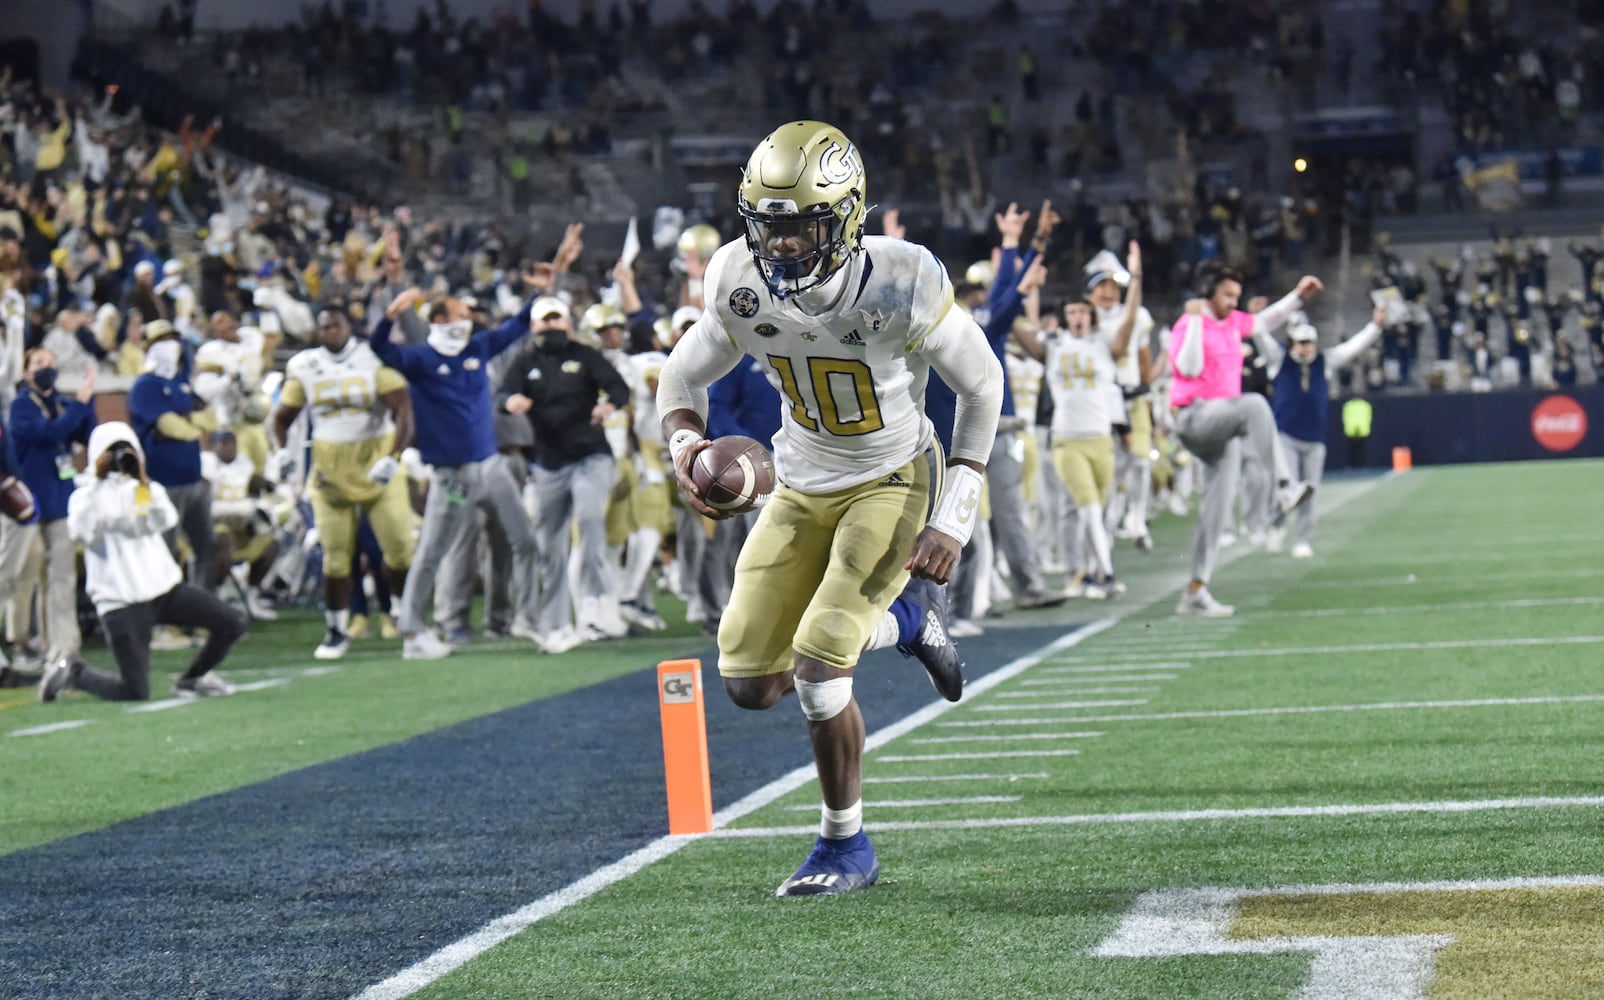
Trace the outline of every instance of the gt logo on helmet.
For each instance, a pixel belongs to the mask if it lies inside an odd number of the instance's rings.
[[[820,173],[825,180],[833,184],[842,184],[863,171],[858,163],[855,149],[850,146],[844,147],[837,143],[832,143],[821,156],[819,167]]]

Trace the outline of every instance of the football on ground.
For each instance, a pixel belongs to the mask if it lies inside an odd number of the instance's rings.
[[[774,470],[772,456],[763,444],[747,436],[732,435],[714,439],[711,444],[696,455],[690,474],[708,506],[721,511],[743,513],[752,509],[761,497],[771,492],[774,486]]]
[[[20,523],[29,521],[34,515],[34,498],[27,486],[14,476],[6,476],[0,483],[0,513]]]

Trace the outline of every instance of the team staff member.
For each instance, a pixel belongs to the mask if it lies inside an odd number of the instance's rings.
[[[603,425],[614,412],[628,405],[630,392],[622,376],[598,349],[571,340],[569,307],[559,298],[543,296],[532,304],[533,338],[511,361],[501,388],[502,409],[529,419],[534,438],[531,478],[537,504],[539,609],[534,620],[538,641],[547,652],[563,652],[580,642],[606,638],[604,603],[613,597],[607,549],[605,514],[616,462]],[[566,580],[571,532],[576,521],[579,535],[579,612],[577,633],[570,621],[571,603]]]
[[[128,396],[129,422],[139,437],[150,478],[163,485],[178,513],[178,521],[168,529],[168,542],[176,552],[177,533],[181,529],[191,549],[189,580],[202,587],[210,583],[212,532],[210,509],[211,490],[201,473],[200,451],[201,429],[193,422],[193,415],[202,405],[191,389],[179,336],[166,320],[155,320],[146,324],[146,372],[134,381]]]
[[[47,348],[37,347],[26,352],[25,375],[10,409],[9,422],[19,476],[34,496],[38,514],[33,524],[9,526],[0,538],[0,607],[9,606],[34,540],[42,537],[45,561],[45,584],[42,614],[49,658],[78,652],[81,640],[77,617],[77,586],[76,547],[69,536],[66,518],[76,472],[73,456],[73,443],[86,444],[96,423],[94,367],[90,369],[72,397],[64,397],[56,389],[57,374],[55,354]]]
[[[174,693],[183,696],[220,696],[234,693],[234,687],[213,672],[248,627],[247,615],[224,604],[209,590],[184,582],[179,568],[161,535],[178,524],[179,515],[162,485],[148,477],[138,439],[129,425],[112,421],[94,428],[88,443],[88,469],[69,501],[68,526],[72,538],[84,546],[86,589],[100,616],[120,677],[94,669],[75,656],[62,657],[51,663],[39,685],[41,701],[52,701],[68,686],[107,700],[146,700],[150,695],[149,656],[153,626],[160,624],[207,630],[207,638],[187,669],[174,683]]]
[[[404,591],[399,626],[406,639],[402,655],[414,659],[437,659],[452,651],[425,623],[441,563],[475,506],[500,520],[513,547],[513,606],[528,612],[533,603],[532,576],[535,553],[535,535],[520,502],[519,487],[497,449],[487,363],[529,333],[529,310],[526,306],[495,329],[476,334],[467,304],[455,299],[436,302],[429,309],[429,331],[423,344],[398,345],[390,339],[395,322],[425,299],[425,293],[413,287],[393,300],[372,333],[371,347],[381,361],[401,373],[410,385],[417,447],[424,463],[432,468],[423,526]]]

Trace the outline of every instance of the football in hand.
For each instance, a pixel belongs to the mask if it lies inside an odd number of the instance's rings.
[[[691,476],[707,505],[717,510],[734,513],[743,513],[752,509],[760,499],[774,489],[774,470],[772,457],[763,444],[749,437],[732,435],[718,438],[696,455],[691,468]]]
[[[27,486],[14,476],[6,476],[0,482],[0,513],[19,523],[26,523],[33,518],[35,511],[35,503],[33,495]]]

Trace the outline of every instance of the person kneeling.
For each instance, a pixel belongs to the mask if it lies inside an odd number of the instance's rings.
[[[86,588],[98,611],[121,677],[94,669],[76,657],[60,659],[48,667],[39,687],[40,700],[53,701],[65,687],[77,688],[106,700],[146,700],[150,694],[150,644],[153,627],[158,623],[206,630],[208,637],[185,673],[174,682],[174,693],[183,696],[212,696],[234,694],[234,687],[212,672],[247,629],[248,619],[204,589],[182,582],[182,574],[162,536],[178,523],[178,514],[162,485],[147,478],[142,450],[131,426],[118,421],[99,425],[91,434],[88,447],[89,469],[70,499],[67,524],[71,537],[84,545]]]

